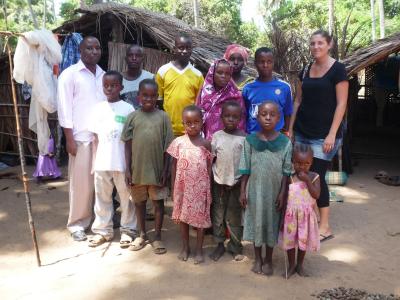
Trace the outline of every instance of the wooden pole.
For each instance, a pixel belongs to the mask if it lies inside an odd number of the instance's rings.
[[[21,165],[22,178],[24,189],[26,206],[28,214],[28,220],[31,233],[38,266],[40,267],[41,265],[40,255],[37,241],[34,223],[32,214],[32,210],[29,189],[28,180],[27,175],[25,169],[25,157],[23,147],[22,133],[20,123],[18,107],[17,103],[15,85],[12,77],[13,69],[12,59],[11,54],[11,50],[8,42],[6,42],[9,61],[10,75],[13,102],[14,106],[16,123],[17,135],[18,144],[20,161]]]

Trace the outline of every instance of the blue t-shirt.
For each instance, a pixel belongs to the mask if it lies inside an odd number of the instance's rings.
[[[261,130],[257,121],[258,105],[265,101],[272,101],[278,104],[280,112],[280,119],[275,128],[278,131],[284,127],[284,117],[292,115],[293,107],[291,89],[289,84],[285,81],[274,78],[274,79],[268,82],[261,82],[256,80],[244,86],[242,94],[247,110],[247,124],[246,129],[249,134]]]

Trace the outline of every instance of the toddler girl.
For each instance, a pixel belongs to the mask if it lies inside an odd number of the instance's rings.
[[[202,248],[204,237],[204,229],[211,227],[210,209],[211,203],[210,180],[212,156],[211,151],[211,143],[200,136],[203,122],[201,109],[193,104],[184,108],[182,116],[185,131],[185,135],[177,138],[168,147],[167,151],[173,158],[171,176],[172,193],[174,202],[172,218],[176,223],[180,224],[181,234],[183,244],[182,249],[178,257],[181,261],[187,261],[190,253],[189,240],[189,225],[197,228],[197,244],[196,248],[195,265],[204,262],[204,257]]]
[[[273,271],[272,266],[272,256],[273,248],[277,242],[278,238],[280,219],[280,211],[283,210],[288,176],[291,176],[291,159],[292,145],[290,139],[274,129],[280,118],[279,107],[275,102],[266,101],[258,106],[258,113],[257,120],[261,130],[246,137],[239,166],[239,171],[242,175],[241,184],[240,201],[245,210],[243,239],[254,243],[255,261],[252,271],[258,274],[272,275]],[[263,260],[261,252],[263,243],[266,245],[266,255]]]
[[[279,236],[279,242],[283,249],[287,251],[289,266],[287,274],[288,278],[296,272],[301,276],[307,276],[303,269],[303,263],[306,251],[318,251],[320,246],[318,224],[316,215],[313,209],[320,194],[320,182],[318,173],[308,171],[312,164],[313,156],[313,152],[310,146],[305,144],[295,144],[293,154],[293,162],[295,173],[290,179],[288,197],[286,211],[284,217],[284,224]],[[298,248],[297,259],[297,265],[295,262],[296,248]]]

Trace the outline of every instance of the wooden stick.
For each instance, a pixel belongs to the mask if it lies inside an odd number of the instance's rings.
[[[17,136],[19,135],[11,133],[3,132],[0,131],[0,135],[6,135],[15,137],[19,137]],[[27,140],[34,142],[37,142],[37,139],[35,139],[27,137],[22,136],[21,138]]]
[[[0,154],[8,155],[19,156],[19,153],[9,152],[0,152]],[[38,157],[39,156],[35,155],[24,154],[25,158],[26,157],[37,159]]]
[[[22,178],[24,189],[26,206],[28,214],[28,220],[32,237],[37,263],[40,268],[41,263],[39,250],[36,235],[34,223],[32,214],[32,210],[29,190],[28,181],[27,175],[25,169],[25,159],[23,147],[23,139],[21,138],[22,134],[20,123],[18,107],[17,103],[15,85],[12,77],[13,71],[13,64],[11,54],[11,49],[8,42],[6,42],[7,49],[9,61],[10,72],[10,76],[12,91],[12,95],[14,106],[16,125],[18,142],[19,154],[21,166]]]

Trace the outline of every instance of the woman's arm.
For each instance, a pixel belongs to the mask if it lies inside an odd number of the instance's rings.
[[[293,107],[293,112],[290,119],[288,131],[289,135],[289,138],[293,140],[294,135],[293,134],[293,129],[297,114],[299,106],[300,106],[302,99],[302,82],[299,80],[296,85],[296,92],[295,99]]]
[[[336,95],[337,103],[335,111],[334,116],[328,136],[325,139],[323,147],[323,151],[326,153],[330,152],[333,148],[335,141],[337,132],[342,121],[347,107],[348,91],[349,85],[348,81],[342,81],[336,84]]]

